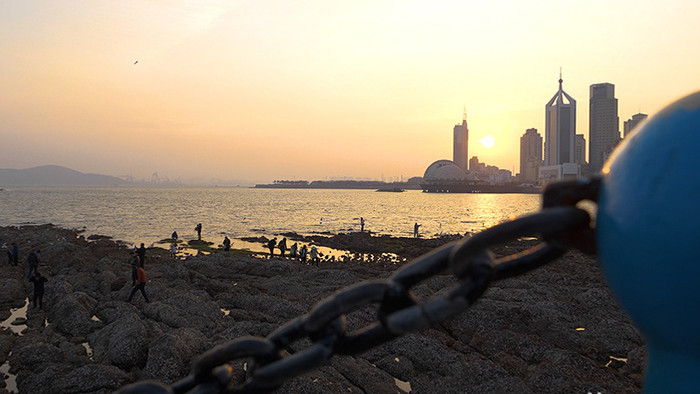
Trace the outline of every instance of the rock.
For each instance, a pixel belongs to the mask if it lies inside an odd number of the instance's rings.
[[[50,320],[53,321],[56,329],[66,334],[74,336],[86,336],[92,332],[100,326],[97,322],[90,320],[98,301],[82,292],[75,292],[66,295],[65,297],[60,298],[50,310],[49,315]]]
[[[157,379],[167,384],[170,384],[186,375],[190,372],[190,361],[207,349],[208,338],[198,330],[188,328],[184,328],[163,335],[155,340],[149,345],[148,354],[148,359],[145,366],[142,370],[139,377],[141,379]]]
[[[114,365],[124,370],[129,370],[132,368],[142,368],[145,366],[147,359],[148,342],[151,335],[146,325],[135,311],[133,313],[124,315],[120,318],[101,329],[93,333],[89,337],[89,341],[93,349],[93,358],[99,363],[110,365]]]

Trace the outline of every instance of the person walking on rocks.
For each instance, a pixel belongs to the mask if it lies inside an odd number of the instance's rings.
[[[283,237],[281,241],[278,243],[278,247],[280,250],[280,254],[282,258],[284,258],[287,247],[286,242],[286,237]]]
[[[202,225],[201,223],[198,223],[195,228],[195,232],[196,232],[198,237],[198,241],[201,241],[201,237]]]
[[[297,256],[298,247],[298,243],[296,241],[290,248],[290,257],[291,259],[295,259]]]
[[[13,242],[12,245],[12,253],[13,265],[16,266],[18,265],[19,255],[19,249],[17,244],[15,243],[17,242]]]
[[[140,247],[137,249],[137,253],[139,261],[139,265],[143,268],[144,268],[144,266],[146,255],[146,249],[144,243],[141,243]]]
[[[147,304],[150,302],[146,294],[145,290],[146,280],[146,276],[145,272],[143,268],[138,265],[136,269],[137,273],[137,283],[132,289],[128,298],[128,302],[132,302],[131,301],[136,292],[140,290]]]
[[[315,245],[312,245],[310,251],[309,256],[310,254],[310,264],[313,265],[319,266],[319,262],[320,262],[318,254],[318,251]]]
[[[28,255],[27,259],[29,267],[28,279],[29,278],[30,278],[37,272],[39,264],[39,260],[40,250],[36,250],[36,252],[32,252]]]
[[[302,246],[299,253],[301,262],[305,264],[307,259],[307,254],[308,250],[306,245],[302,245]]]
[[[268,241],[267,246],[270,251],[270,253],[269,258],[271,259],[272,258],[274,254],[274,250],[276,243],[276,237]]]
[[[229,251],[231,246],[231,241],[226,235],[223,241],[224,252],[225,251]]]
[[[139,265],[139,259],[137,254],[135,250],[131,252],[131,254],[130,263],[132,271],[132,286],[136,286],[137,276],[137,268]]]
[[[33,305],[35,309],[37,306],[37,300],[38,302],[40,311],[43,307],[44,284],[48,280],[44,277],[37,271],[29,280],[34,283],[33,300]]]

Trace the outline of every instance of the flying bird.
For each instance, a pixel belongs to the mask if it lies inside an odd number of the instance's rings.
[[[138,60],[137,60],[132,64],[136,65],[138,62]]]

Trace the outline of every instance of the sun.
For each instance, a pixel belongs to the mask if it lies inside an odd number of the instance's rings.
[[[495,144],[495,139],[491,136],[486,136],[481,139],[477,141],[482,144],[483,147],[488,148],[492,148]]]

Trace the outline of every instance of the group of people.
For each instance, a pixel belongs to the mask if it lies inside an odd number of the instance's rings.
[[[306,263],[308,258],[311,265],[315,265],[318,266],[320,262],[320,255],[317,247],[313,244],[309,249],[305,244],[299,247],[297,241],[289,247],[289,258],[294,260],[298,258],[302,263]],[[269,255],[270,260],[274,255],[275,248],[280,249],[280,255],[283,259],[287,250],[287,240],[285,236],[278,243],[276,237],[268,241],[266,245],[270,252]]]
[[[147,303],[150,302],[145,290],[146,280],[146,276],[144,268],[146,257],[146,250],[145,245],[141,243],[140,247],[134,249],[131,253],[130,263],[132,270],[132,288],[127,301],[130,302],[137,291],[140,291]]]
[[[36,249],[31,251],[27,256],[28,272],[27,278],[33,285],[33,307],[36,308],[43,309],[43,298],[45,290],[44,284],[49,280],[46,277],[42,276],[38,270],[40,262],[40,250]],[[18,244],[12,241],[11,248],[8,248],[4,245],[8,259],[8,265],[13,266],[19,266],[19,255],[20,253]]]

